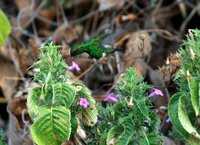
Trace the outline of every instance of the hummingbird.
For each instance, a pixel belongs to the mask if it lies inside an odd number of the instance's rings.
[[[104,45],[101,43],[105,37],[105,34],[103,34],[98,36],[97,36],[88,40],[82,42],[78,44],[73,45],[70,50],[70,54],[71,56],[75,56],[84,53],[88,53],[92,58],[99,59],[102,57],[104,57],[114,53],[116,51],[121,51],[125,49],[119,48],[114,48],[110,47],[110,44],[108,47]],[[132,29],[136,27],[136,25],[133,25],[128,28],[128,29],[123,31],[116,35],[122,35],[130,31],[130,29]]]

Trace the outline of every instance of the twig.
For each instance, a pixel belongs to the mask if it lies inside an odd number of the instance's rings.
[[[182,24],[179,31],[180,31],[180,32],[182,35],[184,31],[185,29],[185,28],[189,22],[198,10],[199,10],[200,6],[200,5],[197,5],[190,13],[183,23]]]
[[[42,16],[38,15],[37,18],[38,19],[45,22],[46,23],[50,25],[58,27],[57,26],[59,25],[57,23],[46,18]]]
[[[33,21],[40,11],[44,5],[45,5],[46,1],[42,1],[38,7],[34,12],[32,16],[26,23],[28,24]],[[21,14],[23,11],[23,10],[27,9],[25,8],[20,11],[18,16],[17,17],[17,21],[18,27],[21,27],[20,18],[21,18]],[[32,0],[30,7],[31,8],[33,8],[35,3],[35,0]]]
[[[151,32],[155,32],[162,37],[170,41],[181,42],[182,42],[182,40],[176,37],[170,32],[164,29],[158,29],[160,28],[156,29],[147,29],[142,31]]]
[[[21,77],[23,81],[25,80],[24,75],[16,61],[15,56],[14,56],[11,44],[11,42],[10,38],[7,39],[9,40],[8,43],[9,53],[10,53],[13,63],[14,64],[16,69]]]
[[[96,66],[101,59],[99,61],[95,61],[95,63],[94,63],[87,69],[76,78],[77,79],[79,80],[81,78],[86,74],[95,66]]]
[[[75,20],[69,21],[69,25],[73,25],[77,23],[82,23],[80,22],[84,21],[93,16],[102,11],[98,10],[95,10],[97,11],[94,11],[82,17]]]
[[[24,78],[18,77],[5,76],[1,76],[0,74],[0,78],[1,78],[9,80],[24,80]]]

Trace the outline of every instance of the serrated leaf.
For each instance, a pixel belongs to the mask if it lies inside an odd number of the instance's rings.
[[[0,46],[4,43],[11,31],[11,27],[9,22],[6,16],[2,10],[0,8]]]
[[[78,124],[78,120],[77,116],[73,117],[71,119],[71,129],[72,127],[71,132],[71,136],[72,136],[77,132]]]
[[[193,135],[198,138],[200,139],[200,136],[192,124],[185,110],[185,106],[184,103],[185,105],[184,98],[186,96],[182,96],[179,98],[178,111],[178,117],[180,121],[180,122],[183,127],[189,134]]]
[[[178,118],[178,110],[179,98],[181,97],[182,93],[177,93],[173,95],[170,100],[168,106],[168,112],[170,119],[171,122],[179,133],[186,139],[189,139],[189,134],[183,127],[180,122]]]
[[[146,118],[146,119],[150,120],[148,113],[149,112],[147,108],[144,100],[137,100],[139,101],[135,101],[137,102],[137,106],[141,112]]]
[[[63,105],[67,108],[69,108],[73,103],[75,99],[76,91],[75,92],[75,87],[70,84],[66,83],[55,83],[57,84],[53,85],[53,94],[54,104],[59,105]]]
[[[156,112],[151,112],[150,114],[150,118],[151,126],[150,124],[151,128],[150,126],[151,132],[157,133],[158,135],[160,128],[160,122],[161,124],[160,118],[157,114]]]
[[[179,100],[182,95],[183,95],[180,91],[180,93],[177,93],[172,96],[169,102],[168,108],[168,112],[170,119],[171,122],[179,133],[185,140],[192,145],[198,145],[200,141],[199,139],[194,137],[193,135],[188,133],[183,127],[179,119],[177,118],[179,118],[178,114]]]
[[[200,90],[199,86],[199,82],[197,77],[189,77],[188,80],[189,90],[190,88],[191,99],[192,105],[195,111],[196,116],[197,116],[200,114],[199,110],[200,112],[200,100],[199,102],[200,98],[199,91]]]
[[[34,120],[35,111],[37,108],[39,103],[39,99],[41,94],[41,88],[37,87],[35,88],[34,88],[29,92],[27,100],[27,104],[28,112],[32,120]]]
[[[87,125],[92,127],[93,126],[97,123],[98,115],[98,110],[96,109],[94,97],[93,99],[92,96],[84,96],[84,98],[86,98],[88,100],[89,104],[90,105],[86,108],[82,110],[83,118],[83,122]]]
[[[122,135],[117,139],[119,140],[117,140],[115,145],[128,145],[131,139],[132,137],[133,139],[134,126],[132,121],[131,118],[128,118],[122,125],[124,129],[124,131]]]
[[[107,143],[107,145],[110,145],[110,141],[114,138],[118,137],[120,135],[124,132],[124,129],[122,125],[118,125],[114,126],[109,130],[106,141]]]
[[[96,124],[98,115],[98,110],[97,110],[95,105],[96,103],[95,99],[91,96],[91,92],[85,85],[78,83],[74,83],[71,85],[74,85],[76,87],[80,87],[80,89],[81,90],[77,91],[77,97],[80,98],[85,98],[87,99],[89,103],[89,107],[85,108],[82,110],[83,120],[84,123],[89,126],[94,126]]]
[[[158,142],[161,142],[161,137],[157,135],[148,135],[148,137],[147,135],[145,139],[145,137],[141,138],[140,137],[139,144],[142,145],[150,145],[148,144],[153,145],[159,145],[160,143]],[[147,141],[148,138],[148,143]]]
[[[76,86],[74,87],[80,86],[81,88],[81,90],[77,92],[77,95],[80,97],[78,98],[89,96],[91,96],[91,91],[84,85],[80,83],[73,83],[72,85]]]
[[[59,145],[64,141],[69,139],[71,131],[71,125],[70,121],[71,119],[71,115],[70,110],[66,109],[67,108],[60,106],[52,107],[48,107],[44,106],[46,107],[41,107],[37,108],[35,122],[31,125],[30,130],[31,130],[31,134],[35,143],[39,145]]]

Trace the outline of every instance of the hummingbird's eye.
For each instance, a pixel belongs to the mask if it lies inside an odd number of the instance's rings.
[[[73,47],[72,47],[70,52],[71,54],[71,56],[73,56],[77,55],[77,51],[78,53],[77,48]]]

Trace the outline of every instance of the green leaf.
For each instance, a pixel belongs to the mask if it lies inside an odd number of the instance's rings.
[[[180,120],[178,118],[178,110],[179,98],[181,97],[182,93],[177,93],[173,95],[170,100],[168,106],[168,112],[170,119],[171,123],[173,124],[176,129],[181,135],[182,136],[186,139],[189,139],[189,133],[185,130],[181,124]]]
[[[66,83],[57,83],[53,85],[53,94],[54,104],[59,105],[63,105],[67,108],[69,108],[73,103],[75,99],[76,91],[75,92],[75,87],[70,84]]]
[[[64,141],[69,139],[71,131],[71,125],[70,121],[71,119],[71,115],[70,110],[66,109],[67,108],[60,106],[56,106],[58,107],[41,107],[37,108],[36,114],[36,118],[34,122],[30,127],[32,136],[35,143],[39,145],[59,145]]]
[[[94,126],[96,124],[98,115],[98,111],[95,106],[95,104],[91,103],[96,101],[91,97],[87,96],[86,98],[87,98],[90,104],[89,107],[86,108],[82,110],[83,120],[84,123],[89,126]]]
[[[7,38],[11,31],[11,27],[9,22],[6,16],[2,10],[0,8],[0,46],[3,45],[3,44]]]
[[[80,89],[81,90],[77,91],[77,94],[76,94],[78,98],[85,98],[87,99],[89,103],[89,107],[85,108],[82,110],[83,120],[84,123],[89,126],[94,126],[96,124],[97,120],[98,112],[95,105],[96,103],[96,102],[92,96],[91,97],[91,92],[85,85],[78,83],[73,83],[72,85],[76,86],[74,87],[79,87]]]
[[[183,120],[185,119],[181,118],[179,119],[179,116],[182,114],[180,113],[185,114],[181,112],[182,113],[177,112],[179,111],[179,102],[180,98],[184,95],[181,92],[179,93],[177,93],[172,96],[169,103],[168,108],[170,120],[171,122],[179,133],[185,140],[192,145],[199,145],[200,140],[193,135],[194,134],[189,134],[182,125],[181,122],[185,121]],[[183,121],[180,122],[180,119]]]
[[[77,92],[77,94],[79,98],[89,96],[91,96],[91,91],[84,85],[80,83],[74,83],[71,85],[74,85],[76,87],[81,87],[81,90]]]
[[[195,137],[200,139],[200,136],[196,130],[193,126],[187,114],[185,109],[185,105],[183,104],[185,104],[184,97],[186,97],[182,95],[179,99],[178,110],[178,117],[180,121],[181,124],[186,131],[190,134],[195,136]]]
[[[106,141],[107,143],[107,145],[110,145],[110,141],[114,138],[118,137],[120,135],[124,132],[124,129],[122,125],[118,125],[114,126],[109,130]]]
[[[149,112],[145,103],[145,100],[137,100],[136,102],[137,106],[141,112],[146,118],[146,119],[150,120],[148,113]]]
[[[71,132],[71,136],[72,136],[77,132],[78,124],[78,120],[77,116],[73,117],[71,119],[71,129],[72,127]]]
[[[199,86],[199,82],[197,77],[188,77],[188,81],[191,97],[191,99],[192,105],[195,111],[196,116],[198,116],[200,113],[200,99],[199,90],[200,90]]]
[[[124,129],[124,131],[120,137],[118,139],[116,143],[116,145],[128,145],[131,139],[133,138],[134,126],[131,118],[128,118],[122,125]]]
[[[142,145],[159,145],[160,143],[158,142],[161,142],[161,137],[158,135],[148,135],[148,136],[141,138],[140,137],[139,144]],[[147,140],[148,138],[148,142]]]
[[[34,120],[35,112],[35,111],[37,108],[39,104],[39,100],[41,93],[41,88],[37,87],[33,89],[29,92],[27,100],[27,106],[29,114],[32,120]]]

